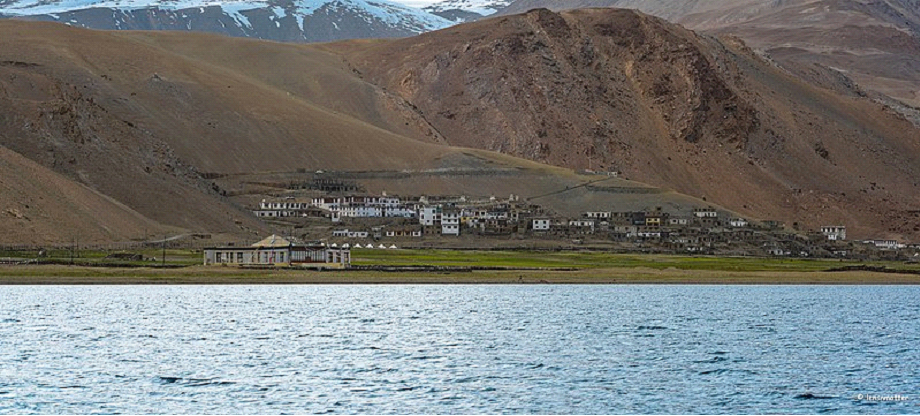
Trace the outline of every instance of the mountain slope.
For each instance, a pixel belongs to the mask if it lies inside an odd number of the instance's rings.
[[[497,14],[506,15],[521,13],[534,8],[548,8],[555,11],[589,7],[632,8],[679,23],[691,29],[715,34],[728,33],[741,37],[751,47],[765,51],[789,69],[802,75],[815,71],[846,76],[867,89],[885,94],[915,107],[920,107],[920,29],[920,3],[916,0],[791,0],[769,2],[746,0],[717,0],[702,2],[690,0],[517,0]]]
[[[557,14],[542,10],[521,16],[499,17],[402,40],[360,40],[317,45],[284,44],[201,34],[166,32],[91,31],[46,23],[0,20],[0,145],[167,228],[251,237],[271,230],[246,211],[246,204],[308,184],[317,174],[357,180],[368,192],[532,197],[553,211],[570,215],[589,210],[633,210],[660,206],[684,214],[696,205],[721,204],[752,218],[777,219],[807,227],[846,223],[853,238],[899,236],[916,239],[920,230],[918,203],[920,135],[905,119],[866,98],[816,87],[767,62],[736,40],[704,37],[657,19],[630,11],[592,10]],[[450,147],[445,144],[484,148],[574,168],[622,171],[621,178],[576,175],[571,171],[480,150]],[[48,240],[71,241],[68,229],[49,230]],[[9,173],[10,179],[29,174],[20,166]],[[16,204],[33,206],[18,193]],[[137,238],[128,230],[114,238]],[[655,186],[623,180],[623,175]],[[20,221],[9,214],[0,221]]]
[[[554,11],[573,10],[583,8],[621,8],[634,9],[673,21],[679,21],[688,16],[709,16],[712,12],[713,19],[722,22],[735,22],[742,20],[784,7],[788,4],[803,4],[813,0],[788,0],[768,2],[756,0],[709,0],[705,1],[683,0],[515,0],[506,7],[498,12],[498,15],[506,15],[521,14],[533,9],[544,8]]]
[[[449,26],[451,22],[429,13],[385,0],[234,0],[220,1],[82,0],[59,0],[45,1],[23,0],[0,0],[0,16],[59,22],[74,26],[108,30],[156,30],[201,31],[233,36],[292,42],[318,42],[342,39],[404,37]]]
[[[446,152],[439,147],[423,145],[290,96],[287,92],[230,70],[182,56],[156,44],[153,32],[102,32],[79,30],[59,25],[2,21],[0,43],[0,127],[5,133],[3,145],[52,170],[108,196],[156,222],[192,231],[239,234],[264,232],[264,226],[224,196],[225,192],[206,178],[214,175],[302,168],[331,169],[355,166],[371,169],[396,163],[412,168]],[[163,37],[200,51],[214,48],[222,41],[233,43],[235,39],[162,32]],[[230,48],[236,60],[244,48]],[[270,47],[261,54],[275,55]],[[289,59],[299,55],[292,48]]]
[[[120,203],[35,163],[0,145],[0,218],[0,232],[3,236],[2,243],[38,245],[70,239],[74,242],[84,243],[104,241],[125,241],[129,239],[140,239],[146,235],[159,236],[177,231],[148,219]]]
[[[83,186],[139,215],[142,223],[161,224],[157,230],[211,233],[249,239],[272,230],[247,211],[253,201],[289,191],[290,184],[309,183],[314,174],[357,178],[369,192],[407,195],[544,196],[539,202],[553,211],[573,215],[590,208],[642,209],[659,206],[683,212],[706,203],[687,196],[623,180],[576,175],[571,170],[552,167],[484,151],[449,147],[412,104],[362,79],[333,49],[380,43],[369,41],[317,46],[275,43],[203,34],[168,32],[90,31],[56,24],[0,20],[0,144],[35,163],[70,187]],[[55,217],[80,218],[64,204],[28,200],[30,170],[20,165],[3,172],[3,177],[25,191],[10,194],[10,207],[37,207]],[[100,239],[120,240],[140,238],[139,225],[127,225],[107,235],[103,229],[84,233]],[[78,228],[65,226],[43,228],[41,241],[69,242]],[[14,229],[20,220],[13,215],[0,215],[0,229]],[[9,234],[0,243],[33,242],[18,234]]]
[[[877,233],[916,236],[920,227],[915,211],[920,183],[920,132],[902,117],[866,99],[841,95],[810,85],[758,57],[738,41],[707,38],[661,20],[627,10],[589,9],[556,14],[545,10],[480,21],[413,38],[371,44],[344,54],[369,80],[412,103],[450,144],[488,149],[562,166],[622,171],[630,178],[705,198],[754,217],[782,219],[814,227],[831,223],[852,224],[857,236]]]

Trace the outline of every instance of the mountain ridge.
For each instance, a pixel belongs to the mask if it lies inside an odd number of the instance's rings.
[[[67,0],[36,2],[29,0],[4,0],[0,5],[0,15],[22,19],[58,22],[80,27],[107,30],[169,30],[210,32],[232,36],[291,42],[321,42],[341,39],[403,37],[446,27],[454,23],[432,14],[385,0],[292,0],[170,1],[148,0]]]

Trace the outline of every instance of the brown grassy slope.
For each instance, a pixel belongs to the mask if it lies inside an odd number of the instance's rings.
[[[307,111],[316,112],[318,106],[327,113],[346,116],[346,123],[369,124],[396,134],[433,142],[444,142],[406,102],[361,79],[338,54],[324,51],[328,46],[308,47],[301,45],[276,43],[208,35],[194,42],[184,33],[142,32],[121,33],[126,39],[135,40],[166,50],[183,59],[241,77],[260,93],[279,93],[299,105],[307,104]],[[325,131],[318,130],[310,140],[323,140]],[[373,43],[377,40],[359,40],[354,43]],[[356,131],[356,134],[377,135],[372,129],[371,133]],[[370,161],[360,160],[361,164],[365,165]],[[333,49],[340,44],[330,44]]]
[[[850,224],[854,236],[920,236],[920,220],[913,211],[920,203],[920,133],[906,120],[865,99],[849,98],[807,84],[755,56],[739,42],[713,40],[637,12],[613,9],[589,9],[555,14],[542,9],[523,15],[494,18],[411,38],[356,47],[344,54],[370,80],[413,103],[451,144],[489,149],[562,166],[624,171],[628,177],[711,200],[751,216],[796,221],[812,227],[834,223]]]
[[[220,233],[257,233],[264,230],[260,224],[247,218],[248,214],[224,202],[183,155],[177,155],[168,141],[176,137],[177,131],[170,128],[170,120],[159,119],[146,108],[167,112],[176,109],[164,103],[146,102],[140,97],[142,89],[125,88],[117,82],[122,73],[144,70],[151,55],[136,45],[113,43],[113,38],[105,33],[72,29],[58,25],[3,21],[0,27],[0,102],[1,112],[0,123],[5,132],[3,145],[40,164],[79,182],[122,203],[154,221],[187,230]],[[154,77],[146,87],[165,90],[174,96],[184,93],[177,89],[169,90],[162,78]],[[63,229],[47,238],[60,240],[63,234],[72,234],[71,230]],[[123,60],[111,58],[128,50],[135,55]],[[195,111],[189,111],[186,117],[195,117]],[[119,238],[137,238],[137,233]],[[105,62],[118,68],[106,68]],[[70,215],[66,211],[55,215]]]
[[[252,236],[266,229],[247,212],[228,202],[203,174],[306,169],[423,167],[450,150],[401,137],[335,111],[324,109],[272,85],[219,65],[169,51],[169,42],[206,52],[218,36],[162,34],[165,46],[156,44],[157,34],[89,31],[51,24],[4,21],[0,25],[0,125],[5,133],[3,145],[49,168],[109,196],[157,222],[189,230]],[[263,55],[283,53],[294,57],[297,52],[284,52],[285,45],[239,40],[241,45],[263,44]],[[265,57],[240,55],[231,47],[224,53],[243,62],[261,62]],[[301,75],[309,79],[308,67]],[[53,238],[61,239],[68,229]]]
[[[98,105],[164,141],[181,159],[205,172],[229,173],[302,167],[333,169],[347,165],[370,169],[398,164],[424,166],[429,159],[445,152],[443,148],[423,145],[380,129],[297,96],[271,82],[272,74],[259,74],[257,78],[236,68],[264,65],[281,65],[289,72],[316,83],[310,67],[299,67],[297,62],[283,62],[268,60],[273,55],[291,57],[312,51],[289,45],[197,34],[145,32],[105,32],[80,30],[53,25],[1,22],[37,30],[29,37],[24,30],[4,37],[5,50],[12,51],[14,44],[31,44],[30,51],[6,52],[55,71],[54,76],[94,95],[90,98]],[[222,50],[223,62],[210,62],[197,56],[210,54],[221,41],[231,44]],[[329,93],[339,101],[357,101],[347,88],[332,87]],[[237,67],[225,64],[230,60],[238,62]]]
[[[246,179],[317,171],[350,171],[417,172],[411,180],[388,179],[369,181],[369,190],[405,194],[538,195],[573,188],[590,179],[567,171],[488,152],[452,148],[433,142],[444,141],[426,122],[424,113],[402,98],[362,79],[339,55],[329,52],[330,48],[348,45],[300,46],[188,33],[91,31],[44,23],[0,21],[0,127],[5,133],[0,143],[47,168],[111,197],[152,220],[191,231],[231,234],[249,239],[268,230],[224,192],[247,189]],[[575,213],[590,209],[611,209],[611,204],[625,199],[620,194],[578,188],[570,193],[547,197],[544,202],[557,212]],[[666,191],[627,198],[629,207],[671,206],[686,209],[703,202]],[[73,230],[64,226],[47,237],[68,242]],[[618,187],[642,186],[628,181],[615,181]],[[66,210],[55,215],[70,216]]]
[[[151,235],[162,235],[178,231],[151,221],[127,207],[87,187],[53,172],[0,145],[0,227],[0,232],[3,236],[2,243],[39,245],[57,241],[48,236],[68,237],[78,240],[81,244],[104,241],[121,241],[132,238],[141,238],[147,233]],[[64,234],[59,230],[68,230]]]

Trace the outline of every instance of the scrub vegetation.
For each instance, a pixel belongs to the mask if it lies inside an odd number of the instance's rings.
[[[0,259],[11,264],[0,267],[0,284],[262,284],[313,283],[532,283],[751,284],[920,284],[920,265],[891,262],[864,263],[846,260],[727,257],[706,257],[624,254],[595,251],[498,251],[438,250],[353,250],[353,269],[340,271],[323,271],[288,268],[243,269],[231,266],[201,266],[201,252],[194,250],[166,250],[166,261],[162,262],[162,251],[150,249],[135,253],[75,252],[72,265],[69,251],[57,250],[38,258],[37,253],[9,252],[0,253]],[[36,254],[29,258],[23,254]]]

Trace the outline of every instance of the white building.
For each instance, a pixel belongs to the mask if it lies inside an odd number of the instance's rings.
[[[595,225],[595,221],[593,220],[569,220],[568,224],[570,227],[585,228],[589,228],[593,229]]]
[[[841,241],[846,239],[846,226],[822,226],[821,229],[821,233],[825,235],[829,241]]]
[[[426,226],[433,226],[441,222],[441,212],[440,207],[424,207],[419,209],[419,224]]]
[[[895,250],[908,247],[904,244],[902,244],[895,240],[869,240],[864,243],[874,245],[877,249],[891,250]]]
[[[459,235],[460,233],[461,213],[458,211],[446,211],[441,214],[441,230],[442,235]]]
[[[712,208],[707,208],[703,209],[694,209],[693,214],[698,218],[717,218],[718,214],[716,210]]]
[[[276,201],[269,201],[263,198],[259,205],[259,209],[252,211],[254,215],[261,218],[270,218],[291,217],[306,216],[306,212],[311,206],[310,202],[298,201],[290,196],[282,200]]]
[[[685,226],[689,224],[689,220],[686,218],[677,218],[673,217],[668,219],[669,225],[674,226]]]
[[[257,265],[264,266],[285,266],[331,268],[347,268],[350,264],[350,250],[346,248],[337,248],[320,245],[296,245],[287,240],[276,235],[273,235],[250,246],[209,247],[203,250],[205,266],[217,264],[224,265],[247,266]]]
[[[749,223],[746,219],[740,218],[734,218],[736,219],[731,219],[729,223],[731,227],[740,228],[747,227]]]
[[[347,229],[342,229],[338,230],[332,230],[332,236],[335,237],[360,238],[365,238],[369,237],[369,232],[365,231],[354,231]]]
[[[568,223],[570,230],[579,230],[578,232],[594,234],[595,230],[595,220],[591,219],[581,219],[579,220],[569,220]]]
[[[396,217],[405,218],[412,218],[416,216],[417,212],[414,206],[403,204],[399,198],[383,196],[379,197],[373,196],[347,196],[343,197],[325,197],[313,198],[312,204],[317,207],[328,211],[334,223],[345,217],[362,218]]]
[[[548,219],[532,219],[532,227],[533,231],[546,231],[550,230],[550,225],[551,221]]]

